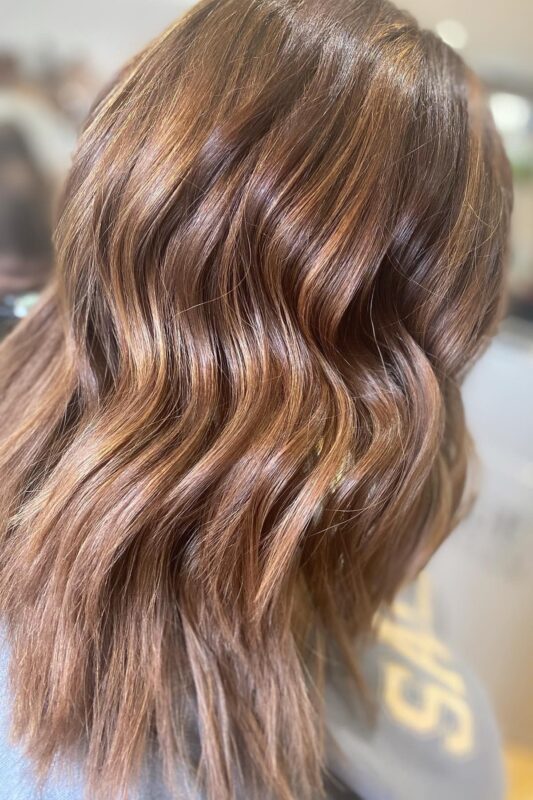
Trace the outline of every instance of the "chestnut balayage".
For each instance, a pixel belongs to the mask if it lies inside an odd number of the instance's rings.
[[[322,686],[328,653],[340,652],[358,681],[354,642],[371,629],[376,612],[424,562],[453,527],[462,511],[468,447],[460,393],[461,377],[492,336],[501,313],[511,192],[509,168],[478,81],[455,52],[385,0],[203,0],[131,62],[97,103],[82,134],[65,189],[55,239],[56,275],[38,306],[0,347],[0,606],[12,663],[13,728],[42,775],[61,756],[83,760],[90,799],[129,796],[148,758],[161,759],[166,781],[177,798],[187,797],[186,782],[212,800],[310,800],[321,796],[324,761]]]

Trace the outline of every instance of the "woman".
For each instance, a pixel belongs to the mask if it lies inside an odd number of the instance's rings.
[[[0,599],[11,666],[9,692],[13,733],[41,777],[58,764],[78,763],[88,798],[155,796],[299,800],[321,797],[325,773],[333,793],[343,784],[364,799],[406,796],[400,778],[379,795],[371,787],[388,776],[386,762],[358,785],[357,764],[343,758],[324,721],[339,685],[347,685],[338,712],[365,695],[366,640],[378,612],[419,569],[459,519],[466,473],[468,444],[459,385],[466,371],[490,340],[500,317],[511,194],[509,168],[477,79],[444,43],[383,0],[204,0],[131,62],[95,109],[85,127],[67,183],[56,238],[56,276],[44,299],[1,347],[1,490]],[[79,797],[59,781],[60,791],[44,784],[44,796]],[[359,708],[345,726],[372,716]],[[435,770],[436,798],[443,772]]]

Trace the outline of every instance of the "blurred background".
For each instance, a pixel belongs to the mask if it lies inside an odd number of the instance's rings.
[[[480,458],[480,498],[472,516],[443,547],[429,568],[448,638],[478,672],[490,692],[502,728],[510,775],[509,800],[533,800],[533,351],[533,0],[405,0],[399,3],[459,51],[483,77],[490,91],[493,115],[505,139],[514,170],[516,199],[513,229],[509,312],[498,338],[468,379],[465,392],[468,418],[477,441]],[[0,334],[7,332],[34,301],[52,266],[51,231],[54,204],[81,124],[97,91],[110,79],[119,65],[191,4],[175,0],[2,0],[2,25],[0,29]]]

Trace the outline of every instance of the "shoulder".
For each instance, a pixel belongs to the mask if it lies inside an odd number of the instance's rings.
[[[0,627],[0,800],[87,800],[82,771],[76,764],[57,764],[51,771],[42,788],[38,786],[31,764],[22,747],[12,741],[10,734],[12,704],[9,683],[10,656],[9,647],[4,630]],[[159,763],[150,762],[143,771],[138,789],[138,796],[144,800],[171,800],[163,782],[162,773]],[[195,796],[195,800],[202,800],[201,795]]]
[[[364,676],[377,707],[374,722],[369,719],[340,668],[331,669],[326,698],[328,730],[330,734],[330,761],[332,769],[367,800],[450,800],[501,800],[504,796],[504,780],[499,732],[483,687],[466,665],[457,658],[437,634],[428,579],[423,574],[416,583],[401,595],[391,611],[381,616],[376,641],[361,654]]]
[[[10,733],[11,721],[11,699],[9,683],[10,652],[4,629],[0,629],[0,800],[84,800],[81,782],[73,776],[68,780],[57,780],[53,775],[39,788],[29,760],[26,756],[22,747],[12,741]]]

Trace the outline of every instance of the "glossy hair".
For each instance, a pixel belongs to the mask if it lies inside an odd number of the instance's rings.
[[[181,782],[185,774],[212,800],[306,800],[320,796],[324,755],[321,691],[327,654],[339,649],[357,681],[354,640],[371,629],[375,613],[425,561],[458,519],[466,473],[468,444],[460,393],[461,377],[492,336],[500,316],[511,191],[508,165],[477,79],[442,41],[384,0],[203,0],[130,63],[91,114],[73,161],[56,235],[56,278],[40,305],[1,347],[0,604],[11,648],[14,731],[43,773],[58,755],[82,757],[91,797],[122,796],[135,782],[148,753],[159,753],[176,797],[187,796]]]

